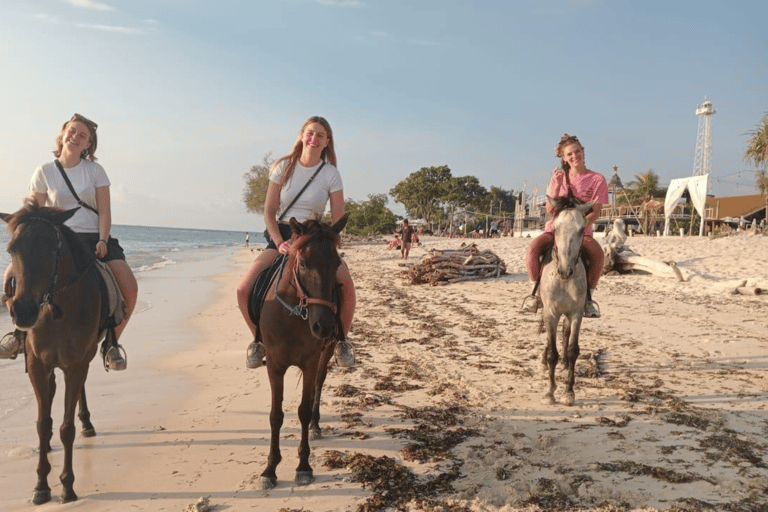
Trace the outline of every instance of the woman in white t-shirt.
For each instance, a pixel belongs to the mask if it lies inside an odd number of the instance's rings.
[[[275,162],[270,171],[269,182],[264,209],[264,218],[269,236],[267,248],[258,256],[244,276],[237,289],[238,304],[244,318],[254,337],[247,350],[246,367],[256,368],[262,365],[265,353],[257,327],[251,320],[248,310],[248,299],[257,278],[278,256],[289,252],[292,233],[288,221],[292,216],[301,222],[310,219],[322,219],[329,199],[332,223],[338,221],[344,214],[343,186],[340,174],[336,167],[336,157],[332,131],[328,121],[317,115],[306,120],[301,129],[292,151]],[[354,314],[356,303],[355,287],[346,264],[342,262],[336,275],[342,285],[342,295],[340,317],[345,336],[349,332]],[[350,341],[338,342],[335,348],[336,362],[341,366],[352,366],[354,362],[354,351]],[[312,182],[293,204],[278,223],[277,215],[280,205],[287,207],[318,169],[321,168]]]
[[[127,305],[127,313],[122,323],[116,327],[115,332],[118,340],[124,330],[136,303],[138,291],[137,281],[125,260],[123,250],[116,239],[110,236],[111,226],[110,182],[102,166],[96,162],[95,152],[97,147],[97,123],[75,113],[72,118],[64,123],[55,140],[54,161],[41,165],[34,173],[30,184],[31,195],[40,205],[71,209],[80,206],[61,173],[65,173],[81,201],[87,205],[80,208],[65,224],[73,230],[90,250],[102,261],[108,264],[116,278]],[[7,334],[0,342],[0,358],[14,358],[23,348],[24,333],[18,331]],[[117,346],[111,346],[105,355],[105,365],[111,370],[124,370],[128,364]],[[12,275],[12,266],[5,271],[4,284]]]

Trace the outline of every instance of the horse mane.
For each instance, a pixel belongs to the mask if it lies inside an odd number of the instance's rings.
[[[579,205],[584,204],[584,202],[574,197],[572,198],[568,196],[558,196],[549,198],[552,202],[551,206],[552,210],[552,216],[555,217],[560,213],[565,210],[574,208]]]
[[[334,247],[338,247],[340,240],[340,236],[332,229],[330,224],[313,219],[309,219],[302,224],[309,230],[304,234],[299,236],[292,242],[291,247],[297,252],[301,251],[310,241],[320,238],[329,239]]]
[[[21,209],[15,213],[8,222],[8,231],[13,233],[20,224],[35,222],[46,222],[58,227],[66,242],[69,246],[77,272],[82,272],[88,268],[96,258],[86,247],[74,231],[66,225],[55,220],[55,216],[65,210],[60,208],[40,206],[36,200],[32,198],[26,198],[24,204]]]

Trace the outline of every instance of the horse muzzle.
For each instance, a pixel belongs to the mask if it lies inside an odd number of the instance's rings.
[[[331,313],[330,309],[323,307],[317,307],[323,311],[318,315],[316,317],[310,313],[308,320],[309,320],[310,331],[314,337],[321,340],[325,340],[330,338],[336,334],[336,320],[335,315]]]
[[[19,330],[27,330],[33,327],[37,323],[40,313],[40,303],[30,298],[20,298],[12,301],[10,307],[10,314],[14,324]]]

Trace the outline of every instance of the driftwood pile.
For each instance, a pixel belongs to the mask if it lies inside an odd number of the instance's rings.
[[[400,273],[400,277],[404,279],[411,284],[423,284],[428,283],[434,286],[464,281],[477,280],[496,277],[506,273],[506,264],[493,251],[487,250],[480,251],[475,244],[463,245],[458,250],[443,250],[433,249],[416,263]],[[404,266],[408,264],[400,264]]]
[[[624,223],[619,219],[614,222],[613,230],[605,238],[603,248],[605,258],[603,268],[603,274],[613,271],[624,273],[635,271],[641,271],[664,277],[675,278],[682,282],[689,280],[689,272],[678,267],[674,261],[664,262],[643,257],[635,253],[628,247],[624,245],[627,237],[624,231]]]

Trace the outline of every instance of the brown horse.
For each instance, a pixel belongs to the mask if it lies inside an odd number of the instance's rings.
[[[301,439],[298,452],[300,461],[296,470],[295,481],[297,485],[307,485],[314,481],[313,471],[309,463],[309,431],[311,427],[313,438],[320,438],[319,409],[321,391],[327,372],[327,365],[333,354],[336,339],[343,336],[338,314],[339,285],[336,278],[337,270],[342,262],[337,250],[340,239],[339,234],[347,223],[346,215],[332,225],[311,220],[301,224],[292,218],[290,224],[294,235],[288,260],[269,291],[260,316],[260,328],[266,353],[266,364],[272,395],[270,418],[271,440],[267,466],[261,475],[261,485],[264,490],[273,489],[277,483],[276,468],[281,460],[279,441],[284,415],[282,408],[285,372],[291,365],[301,369],[303,381],[302,398],[298,410],[301,427]]]
[[[95,434],[87,406],[84,386],[91,361],[97,352],[102,316],[102,296],[95,264],[95,256],[88,251],[74,232],[63,224],[78,208],[66,211],[54,208],[41,207],[30,199],[22,209],[13,214],[0,213],[0,218],[7,223],[11,239],[8,245],[16,282],[15,290],[9,294],[11,317],[17,329],[25,332],[26,368],[37,399],[38,411],[39,460],[37,470],[38,478],[32,501],[35,505],[51,501],[51,491],[47,481],[51,468],[48,456],[52,434],[51,409],[56,387],[54,369],[59,368],[63,372],[65,384],[64,418],[60,430],[60,438],[64,448],[64,467],[60,477],[62,487],[61,502],[77,500],[73,487],[74,478],[72,461],[75,432],[74,418],[76,406],[80,404],[79,417],[83,426],[82,434],[87,437]]]

